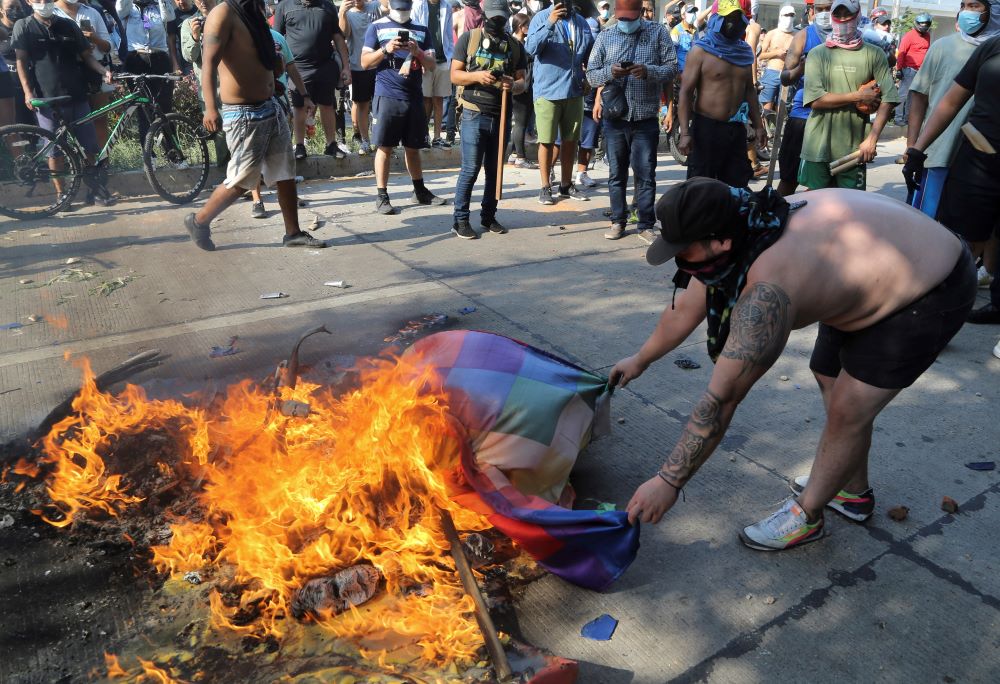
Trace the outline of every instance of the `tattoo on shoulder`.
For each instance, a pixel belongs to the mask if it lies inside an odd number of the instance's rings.
[[[790,297],[778,286],[771,283],[759,282],[743,293],[732,312],[729,337],[721,354],[725,358],[745,362],[741,375],[750,373],[759,368],[768,368],[774,363],[783,350],[790,327],[789,312]]]

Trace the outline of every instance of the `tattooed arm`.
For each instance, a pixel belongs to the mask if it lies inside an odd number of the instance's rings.
[[[780,286],[772,283],[757,282],[745,290],[733,310],[730,335],[718,360],[707,390],[696,405],[678,443],[662,467],[662,476],[657,474],[637,489],[627,507],[630,522],[638,521],[656,523],[675,503],[679,491],[714,451],[725,434],[736,408],[754,384],[773,364],[781,354],[789,336],[794,318],[789,297]]]

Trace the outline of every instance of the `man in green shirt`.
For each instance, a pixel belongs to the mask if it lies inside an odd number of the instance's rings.
[[[812,108],[804,133],[798,182],[811,190],[828,187],[865,189],[865,165],[875,157],[877,141],[889,117],[892,106],[899,98],[884,52],[863,41],[858,26],[860,15],[860,0],[834,0],[832,6],[833,24],[832,31],[826,42],[810,51],[806,62],[804,104]],[[856,151],[860,152],[859,165],[834,177],[830,172],[830,163]],[[870,113],[877,107],[875,120],[868,131]]]

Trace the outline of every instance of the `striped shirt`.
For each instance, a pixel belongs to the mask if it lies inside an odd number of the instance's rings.
[[[637,121],[656,117],[660,107],[660,96],[663,84],[672,80],[677,74],[677,59],[674,45],[667,28],[659,23],[642,20],[639,30],[629,35],[615,28],[603,31],[598,35],[588,63],[587,74],[588,81],[596,88],[611,81],[611,66],[627,61],[646,66],[647,76],[645,80],[629,77],[625,78],[625,90],[628,106],[627,121]]]

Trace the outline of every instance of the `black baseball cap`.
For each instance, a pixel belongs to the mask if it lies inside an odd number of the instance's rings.
[[[483,11],[484,15],[487,19],[497,17],[509,18],[511,16],[511,12],[510,8],[505,0],[486,0],[483,4]]]
[[[701,240],[720,239],[732,236],[739,226],[739,208],[729,185],[717,180],[703,177],[695,177],[671,188],[658,201],[655,208],[655,214],[660,223],[660,235],[646,251],[646,260],[650,265],[659,265],[665,263],[692,244]]]

